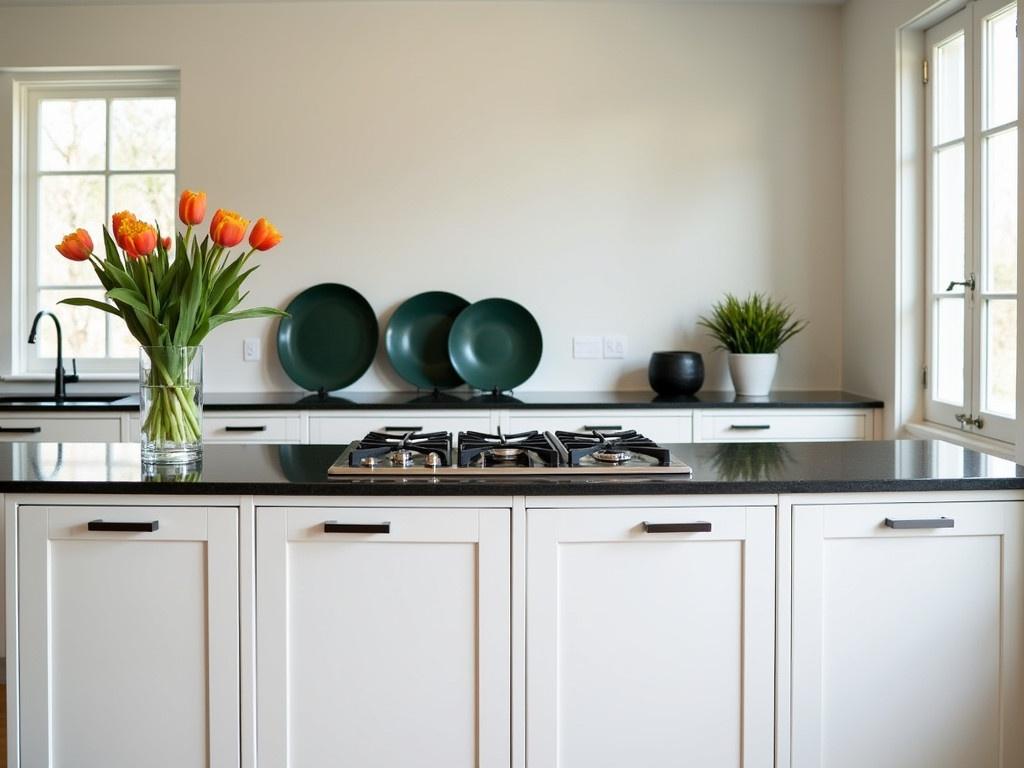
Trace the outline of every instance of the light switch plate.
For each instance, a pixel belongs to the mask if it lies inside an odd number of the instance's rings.
[[[576,359],[600,359],[602,356],[602,337],[598,336],[574,336],[572,340],[573,357]]]
[[[243,340],[243,360],[247,362],[255,362],[260,360],[260,338],[247,338]]]
[[[622,359],[626,357],[627,345],[627,337],[624,335],[608,335],[603,337],[603,357],[607,359]]]

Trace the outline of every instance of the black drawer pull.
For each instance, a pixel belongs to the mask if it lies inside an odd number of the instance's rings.
[[[712,531],[712,523],[703,521],[684,523],[653,523],[645,521],[643,525],[646,533],[707,533]]]
[[[390,534],[390,522],[372,523],[339,523],[335,521],[326,521],[324,524],[324,533],[355,533],[378,534]]]
[[[13,434],[35,434],[41,432],[41,427],[37,426],[33,426],[29,427],[0,427],[0,433]]]
[[[622,431],[623,427],[620,425],[584,425],[583,428],[586,431],[597,431],[601,432],[614,431]]]
[[[950,518],[942,517],[935,519],[885,519],[885,526],[894,529],[921,529],[954,528],[954,519]]]
[[[224,427],[225,432],[262,432],[266,431],[267,427],[266,425],[240,426],[235,426],[229,425]]]
[[[155,520],[146,522],[129,522],[105,521],[101,519],[88,521],[88,531],[105,532],[156,532],[159,528],[159,521]]]
[[[740,424],[732,424],[729,429],[736,430],[769,430],[772,426],[768,424],[754,424],[750,425]]]
[[[404,433],[409,432],[420,432],[423,430],[423,426],[384,426],[382,431],[391,432],[400,432]]]

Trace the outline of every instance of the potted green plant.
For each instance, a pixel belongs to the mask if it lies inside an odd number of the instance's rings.
[[[730,374],[738,396],[765,396],[769,394],[777,366],[779,347],[806,327],[808,321],[794,318],[794,310],[789,306],[759,293],[752,294],[742,301],[728,292],[722,301],[713,305],[710,316],[701,316],[698,321],[718,343],[718,348],[726,350],[729,354],[728,361]]]

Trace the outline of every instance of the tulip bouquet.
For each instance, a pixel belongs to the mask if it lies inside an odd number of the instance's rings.
[[[201,384],[191,375],[204,337],[221,324],[243,319],[286,315],[280,310],[268,307],[237,309],[246,296],[241,286],[257,267],[247,265],[254,252],[270,250],[282,240],[281,234],[265,217],[257,220],[249,235],[249,249],[232,258],[228,250],[243,241],[250,222],[234,211],[218,209],[211,218],[208,235],[200,239],[193,228],[202,223],[206,213],[206,194],[185,190],[179,201],[179,218],[186,228],[184,233],[177,232],[171,257],[172,240],[126,211],[113,214],[111,230],[103,227],[104,259],[96,256],[89,233],[81,228],[66,236],[56,248],[65,257],[74,261],[89,261],[106,293],[106,302],[85,298],[69,298],[60,303],[89,307],[120,317],[144,349],[141,375],[143,456],[150,458],[195,458],[201,445]]]

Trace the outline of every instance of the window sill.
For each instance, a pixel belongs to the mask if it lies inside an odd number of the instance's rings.
[[[96,372],[79,374],[79,382],[138,382],[138,373]],[[0,377],[0,382],[45,382],[52,383],[54,379],[53,374],[31,373],[11,374]]]
[[[997,456],[1015,462],[1015,453],[1013,444],[963,431],[926,423],[910,423],[905,425],[905,429],[913,437],[923,439],[939,439],[959,445],[963,447]]]

